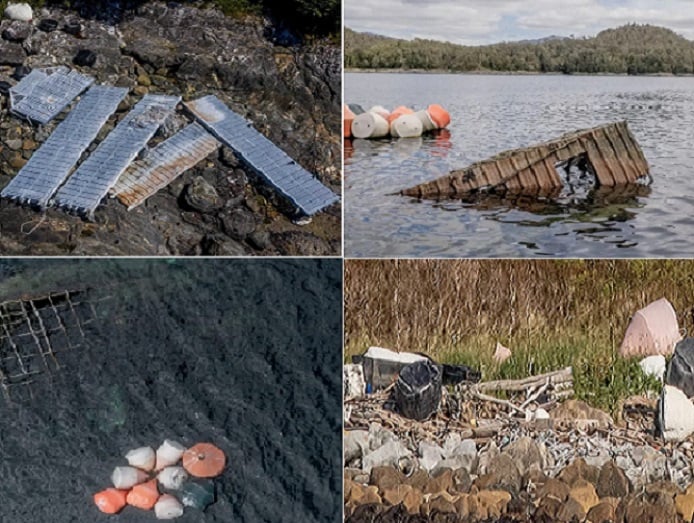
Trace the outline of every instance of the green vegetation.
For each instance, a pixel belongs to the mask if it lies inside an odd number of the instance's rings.
[[[630,319],[636,310],[661,297],[669,298],[678,314],[680,326],[691,332],[694,327],[694,260],[492,260],[348,261],[345,271],[345,358],[361,353],[371,345],[424,353],[441,362],[467,364],[482,370],[484,380],[519,378],[573,366],[576,396],[600,408],[616,410],[620,400],[631,395],[660,390],[656,381],[643,377],[636,360],[625,360],[616,354]],[[494,363],[492,357],[497,340],[513,350],[513,357],[501,365]]]
[[[559,38],[536,42],[501,43],[483,46],[463,46],[445,42],[417,39],[409,41],[356,32],[345,29],[345,68],[446,70],[454,72],[489,71],[551,73],[672,74],[694,74],[694,43],[665,28],[632,24],[615,29],[608,29],[591,38]]]

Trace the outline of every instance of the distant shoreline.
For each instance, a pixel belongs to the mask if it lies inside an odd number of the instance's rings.
[[[385,69],[363,68],[345,68],[344,73],[376,73],[399,74],[439,74],[462,75],[490,75],[509,76],[513,75],[524,76],[598,76],[623,77],[694,77],[691,73],[682,74],[666,73],[667,72],[631,75],[626,73],[589,73],[577,72],[569,74],[557,72],[517,71],[494,71],[486,70],[464,71],[454,71],[442,69]]]

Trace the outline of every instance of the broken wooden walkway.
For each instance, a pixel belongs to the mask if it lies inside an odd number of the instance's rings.
[[[529,192],[535,194],[550,193],[563,185],[557,166],[585,163],[588,170],[594,174],[598,185],[611,187],[634,183],[648,174],[649,168],[645,156],[628,128],[626,120],[566,134],[556,139],[530,147],[508,151],[460,170],[456,170],[445,176],[401,191],[402,195],[424,198],[453,198],[483,190],[498,192],[520,193]]]

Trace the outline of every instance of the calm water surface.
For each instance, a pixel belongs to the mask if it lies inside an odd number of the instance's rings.
[[[451,112],[450,133],[418,139],[345,141],[345,255],[365,257],[537,257],[670,257],[694,255],[694,200],[689,196],[694,188],[694,78],[399,74],[349,73],[345,75],[345,100],[367,108],[378,103],[391,109],[400,104],[422,109],[431,103],[440,103]],[[649,187],[639,186],[626,191],[589,191],[544,201],[529,198],[513,201],[488,200],[471,204],[454,200],[443,202],[419,201],[391,193],[446,174],[507,149],[531,145],[570,131],[625,119],[650,163],[652,182]]]

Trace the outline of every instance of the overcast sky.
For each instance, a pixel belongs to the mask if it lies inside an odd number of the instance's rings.
[[[667,27],[694,41],[694,1],[690,0],[440,0],[344,0],[345,26],[357,31],[366,31],[402,39],[426,38],[470,45],[541,38],[552,35],[567,36],[593,36],[604,29],[634,22]]]

